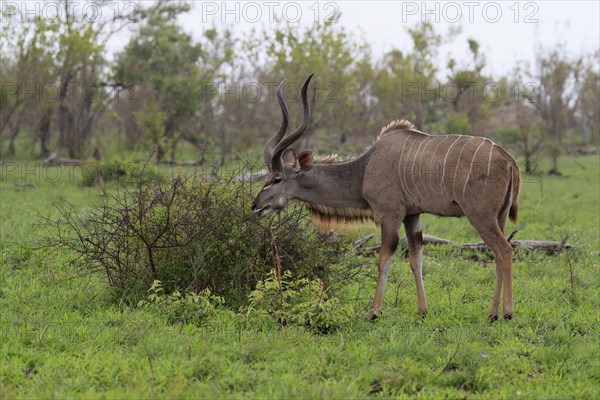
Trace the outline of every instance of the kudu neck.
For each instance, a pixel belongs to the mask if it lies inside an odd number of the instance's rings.
[[[307,203],[320,206],[338,209],[348,208],[365,209],[369,208],[368,204],[364,198],[362,193],[364,174],[368,158],[364,155],[356,159],[349,161],[338,163],[331,163],[315,164],[311,172],[314,182],[314,186],[300,194],[297,198]]]

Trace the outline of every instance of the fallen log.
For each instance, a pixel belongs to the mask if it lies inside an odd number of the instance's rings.
[[[572,247],[571,245],[566,243],[568,236],[564,236],[561,241],[529,240],[519,240],[509,241],[513,249],[517,250],[521,249],[529,251],[542,251],[549,255],[553,255],[559,253],[565,249],[568,249]],[[490,251],[489,247],[484,243],[481,242],[477,243],[465,243],[460,245],[461,250],[484,251]]]
[[[83,166],[83,162],[81,160],[77,159],[62,158],[58,157],[58,153],[56,151],[43,161],[44,166],[79,166],[79,167]]]
[[[548,255],[554,255],[559,253],[566,249],[573,248],[567,242],[568,236],[564,236],[560,241],[534,240],[512,240],[517,232],[516,230],[510,233],[507,238],[512,247],[516,250],[535,251],[544,252]],[[466,243],[458,243],[431,235],[423,234],[423,245],[449,245],[454,249],[458,250],[457,254],[461,255],[468,251],[483,252],[491,254],[490,248],[484,242]],[[361,252],[366,255],[378,252],[381,245],[380,244],[366,248]],[[354,241],[355,249],[359,250],[363,243],[359,246],[356,245],[368,237],[370,238],[374,237],[369,235],[364,238]],[[406,238],[402,238],[399,242],[400,246],[405,249],[403,253],[406,253],[407,244]]]
[[[201,166],[205,163],[204,158],[197,160],[183,160],[167,159],[163,159],[159,161],[151,161],[150,163],[148,159],[138,159],[131,161],[139,164],[149,164],[164,165],[171,166],[194,167]]]
[[[203,160],[181,160],[165,159],[159,161],[158,164],[163,165],[175,166],[190,167],[199,166],[203,164]]]
[[[433,235],[423,234],[423,245],[441,245],[445,244],[454,247],[460,247],[460,245],[452,241],[434,236]],[[377,244],[377,245],[365,248],[364,252],[376,252],[380,250],[381,244]],[[407,240],[405,236],[399,240],[399,246],[403,247],[407,247]],[[366,237],[358,240],[354,242],[355,244],[355,248],[357,248],[356,243],[364,239],[370,235],[367,235]]]
[[[236,176],[235,179],[237,181],[247,181],[251,183],[263,180],[268,176],[268,170],[264,169],[256,172],[249,172]]]
[[[31,188],[36,189],[37,187],[38,186],[32,183],[17,183],[13,185],[6,187],[2,187],[1,191],[2,190],[11,189],[20,190],[26,188]]]
[[[363,245],[369,241],[374,237],[375,237],[375,234],[371,233],[353,242],[354,246],[355,251],[356,250],[363,246]]]

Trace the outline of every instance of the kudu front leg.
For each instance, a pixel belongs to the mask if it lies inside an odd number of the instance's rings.
[[[410,265],[415,279],[418,298],[418,315],[425,316],[428,308],[427,303],[422,276],[422,260],[423,256],[422,237],[422,232],[420,220],[420,215],[414,215],[406,218],[404,222],[408,246],[408,252]]]
[[[377,317],[382,308],[384,291],[390,266],[393,260],[393,256],[398,245],[399,240],[399,236],[398,232],[400,223],[395,221],[393,223],[389,222],[382,222],[381,227],[381,241],[380,254],[378,266],[378,280],[375,295],[371,306],[370,317],[373,321]]]

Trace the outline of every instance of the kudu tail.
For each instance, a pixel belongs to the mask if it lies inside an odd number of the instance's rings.
[[[511,175],[511,184],[509,190],[509,194],[511,197],[510,202],[509,216],[510,220],[517,224],[518,220],[518,197],[520,189],[520,173],[519,168],[516,162],[510,167]]]

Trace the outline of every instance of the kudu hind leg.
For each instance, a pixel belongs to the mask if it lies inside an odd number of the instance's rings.
[[[382,308],[384,291],[390,266],[399,240],[399,235],[398,231],[400,226],[400,222],[395,221],[391,222],[382,222],[381,227],[381,240],[380,255],[378,265],[378,278],[376,292],[371,307],[370,314],[370,318],[373,319],[377,318],[377,314]]]
[[[512,247],[506,239],[496,219],[492,217],[480,220],[485,222],[469,220],[475,228],[483,240],[490,248],[494,254],[496,266],[496,286],[492,303],[489,315],[492,319],[497,319],[500,299],[500,294],[503,290],[503,310],[505,319],[511,319],[513,311],[512,294]]]
[[[404,222],[408,246],[409,261],[415,280],[417,289],[418,301],[418,313],[422,316],[426,315],[428,309],[422,276],[422,259],[423,255],[422,238],[422,232],[420,220],[420,215],[414,215],[406,218]]]

